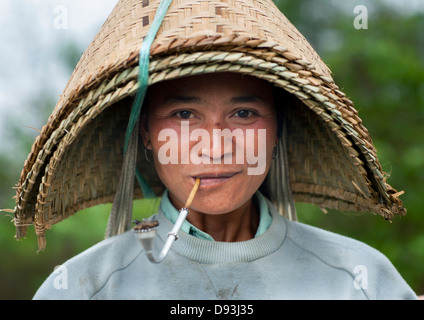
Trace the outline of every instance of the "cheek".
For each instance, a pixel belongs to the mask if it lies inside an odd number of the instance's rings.
[[[263,121],[258,124],[256,128],[246,130],[246,155],[247,163],[251,165],[255,163],[258,167],[258,170],[256,170],[256,174],[266,174],[265,170],[267,171],[272,160],[273,149],[278,141],[277,136],[276,122],[272,119],[267,120],[269,121]]]
[[[160,124],[153,127],[150,134],[151,138],[151,144],[155,163],[159,169],[168,171],[173,169],[177,171],[176,166],[179,165],[183,166],[189,164],[189,153],[193,146],[199,142],[195,141],[190,141],[190,133],[188,125],[176,125],[175,122],[168,122],[164,121]]]
[[[149,143],[155,169],[161,181],[168,187],[169,181],[174,181],[175,177],[173,175],[175,171],[172,167],[175,167],[173,157],[178,156],[174,154],[175,150],[170,147],[175,144],[175,140],[177,137],[174,132],[169,131],[169,124],[163,122],[156,119],[150,119],[149,132],[148,130],[149,138]]]

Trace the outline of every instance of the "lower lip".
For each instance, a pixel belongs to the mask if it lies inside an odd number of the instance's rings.
[[[227,181],[234,176],[230,176],[231,177],[208,178],[201,178],[199,187],[204,187],[215,186],[223,183]],[[192,179],[195,180],[195,178]]]

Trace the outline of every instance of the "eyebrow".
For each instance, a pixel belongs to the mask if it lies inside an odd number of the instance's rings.
[[[231,100],[232,105],[233,104],[240,103],[245,103],[258,102],[265,102],[265,99],[260,96],[253,94],[251,95],[240,96],[234,97]]]
[[[175,95],[173,96],[167,97],[164,102],[167,104],[170,103],[198,103],[202,100],[199,97],[193,96]]]
[[[189,103],[200,103],[202,98],[194,96],[177,95],[173,95],[173,96],[168,97],[164,100],[165,104],[180,103],[184,104]],[[230,103],[232,104],[243,103],[264,102],[266,102],[264,98],[260,96],[255,94],[250,94],[252,95],[244,95],[238,96],[231,98]]]

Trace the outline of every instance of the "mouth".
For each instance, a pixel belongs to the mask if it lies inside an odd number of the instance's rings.
[[[213,186],[218,185],[227,181],[239,173],[237,172],[226,172],[222,173],[206,173],[198,174],[194,176],[192,176],[193,181],[195,181],[198,177],[200,180],[200,188],[203,187]]]

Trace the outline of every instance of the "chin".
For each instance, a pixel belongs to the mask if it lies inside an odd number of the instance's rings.
[[[191,207],[191,208],[197,212],[212,215],[220,215],[228,213],[238,209],[248,202],[251,198],[251,197],[246,200],[242,199],[236,199],[235,197],[231,197],[225,196],[226,201],[223,201],[224,197],[210,197],[206,196],[206,199],[200,198],[197,199],[195,198]]]

